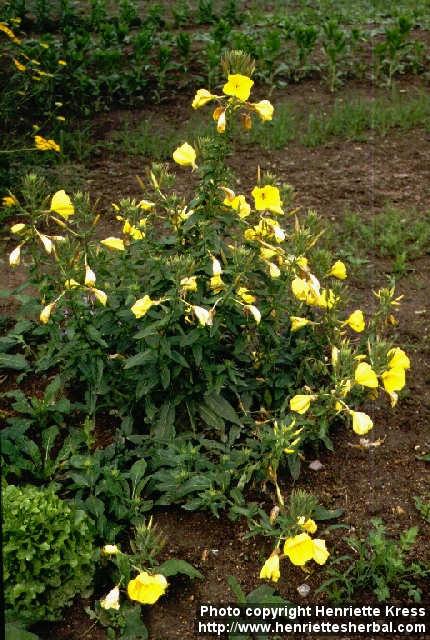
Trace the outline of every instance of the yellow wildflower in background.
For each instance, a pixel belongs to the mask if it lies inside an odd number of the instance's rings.
[[[189,144],[185,142],[173,152],[173,160],[178,164],[182,166],[191,166],[194,170],[196,167],[196,153],[193,147]]]
[[[193,291],[191,292],[197,291],[197,287],[196,276],[193,276],[189,277],[185,277],[181,279],[180,284],[181,287],[184,292],[187,291]]]
[[[298,394],[290,399],[290,409],[300,414],[304,414],[309,409],[311,401],[315,400],[317,396],[313,395]]]
[[[20,44],[21,40],[15,36],[13,32],[4,22],[0,22],[0,31],[4,33],[16,44]]]
[[[155,575],[151,575],[146,572],[142,572],[134,579],[129,582],[127,589],[128,594],[130,599],[138,602],[142,604],[154,604],[165,592],[168,585],[167,581],[164,575],[159,574]]]
[[[330,275],[339,279],[343,280],[347,278],[346,266],[345,265],[342,261],[336,261],[332,267],[329,273],[329,275]]]
[[[255,202],[255,209],[258,211],[268,210],[274,213],[283,214],[282,206],[282,202],[280,198],[280,193],[278,188],[272,185],[267,185],[263,187],[255,186],[252,192]]]
[[[21,245],[19,245],[10,253],[9,258],[9,262],[10,266],[18,266],[20,263],[20,261]]]
[[[405,385],[405,369],[401,367],[394,367],[382,373],[381,377],[385,390],[389,393],[402,390]]]
[[[141,208],[144,211],[148,211],[152,209],[155,205],[155,203],[144,199],[142,199],[137,205],[137,207]]]
[[[377,376],[375,372],[372,368],[370,364],[364,362],[360,362],[357,367],[354,374],[355,380],[358,384],[366,387],[373,388],[378,388],[378,381]]]
[[[249,215],[251,211],[250,205],[247,203],[244,195],[235,196],[233,192],[233,197],[226,196],[223,203],[226,206],[230,207],[238,213],[239,217],[243,219]]]
[[[116,555],[121,552],[120,551],[117,545],[107,544],[103,546],[102,550],[102,554],[107,556],[112,555]]]
[[[87,265],[85,265],[85,279],[84,281],[86,286],[90,287],[94,287],[96,280],[96,276],[93,270]]]
[[[350,326],[354,331],[358,332],[362,332],[365,328],[365,324],[364,315],[361,310],[355,310],[348,318],[344,323]]]
[[[50,210],[58,214],[66,220],[75,213],[74,207],[69,196],[68,196],[64,190],[58,190],[53,196],[51,201]]]
[[[50,318],[50,316],[55,306],[55,302],[54,302],[45,306],[42,310],[39,317],[40,321],[44,324],[47,324]]]
[[[38,150],[44,151],[48,151],[52,150],[58,152],[62,151],[60,147],[53,139],[46,139],[41,136],[37,135],[34,137],[35,145]]]
[[[7,195],[2,198],[2,205],[5,207],[10,207],[18,205],[19,203],[17,199],[14,195]]]
[[[158,300],[152,300],[149,295],[146,294],[144,297],[136,301],[134,305],[131,308],[132,313],[134,314],[136,318],[140,318],[144,316],[149,310],[152,306],[160,304]]]
[[[274,551],[270,557],[266,560],[261,570],[259,575],[260,579],[265,579],[270,580],[276,583],[280,577],[280,565],[278,552]]]
[[[262,121],[268,121],[272,120],[274,109],[273,105],[267,100],[262,100],[257,103],[252,104],[252,106],[258,114]]]
[[[309,320],[303,317],[290,316],[291,326],[291,331],[294,332],[310,324],[314,324]]]
[[[26,66],[16,59],[14,57],[13,61],[15,66],[17,70],[21,72],[25,72],[26,70]]]
[[[310,518],[306,519],[305,518],[304,516],[301,516],[297,518],[297,524],[308,533],[312,534],[316,532],[317,530],[317,526],[314,520]]]
[[[204,325],[211,326],[213,323],[213,316],[212,312],[207,310],[200,306],[194,305],[192,309],[198,320],[201,326],[206,326]]]
[[[292,281],[291,288],[292,292],[297,299],[301,301],[306,301],[308,297],[309,293],[309,285],[307,281],[301,278],[297,277]]]
[[[244,305],[244,310],[252,315],[257,324],[259,324],[261,320],[261,313],[257,307],[253,305]]]
[[[205,105],[211,101],[220,97],[216,95],[212,94],[206,89],[199,89],[196,93],[192,103],[192,108],[196,109],[200,108]]]
[[[98,301],[104,306],[106,305],[107,299],[107,295],[104,291],[97,289],[93,288],[92,291],[92,292]]]
[[[229,74],[227,83],[223,86],[223,92],[225,95],[232,96],[237,98],[243,102],[249,99],[252,86],[254,85],[254,81],[248,77],[240,74]]]
[[[366,414],[362,412],[351,411],[350,410],[350,414],[352,417],[352,427],[354,432],[359,435],[366,435],[373,427],[373,422],[370,417]]]
[[[10,229],[10,231],[14,234],[20,234],[26,227],[27,226],[23,223],[16,223],[18,224],[14,224]]]
[[[120,606],[119,602],[120,592],[118,586],[116,586],[106,595],[104,599],[100,600],[100,605],[103,609],[108,610],[110,609],[119,610]]]
[[[218,273],[217,273],[211,277],[210,282],[210,287],[214,292],[215,293],[219,293],[225,286],[225,284],[222,279],[220,274]]]
[[[65,287],[65,289],[69,290],[80,286],[80,285],[77,281],[72,278],[67,280],[66,280],[64,285]]]
[[[388,364],[389,368],[397,368],[410,369],[410,360],[406,353],[400,348],[396,347],[397,348],[390,349],[387,354],[390,358]]]
[[[256,301],[256,299],[254,295],[250,294],[248,289],[244,287],[239,287],[237,291],[237,295],[247,304],[251,304]]]
[[[67,62],[62,59],[59,59],[58,62],[59,65],[62,66],[67,66]]]
[[[112,236],[100,241],[101,243],[102,244],[109,248],[122,251],[126,249],[125,248],[123,240],[119,238],[113,237]]]

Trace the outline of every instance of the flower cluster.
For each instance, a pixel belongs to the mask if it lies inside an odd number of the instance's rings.
[[[280,550],[281,544],[281,539],[270,556],[265,562],[260,572],[260,578],[277,582],[280,577],[280,560],[287,557],[293,565],[304,567],[309,560],[313,560],[320,565],[324,565],[329,556],[325,541],[321,539],[313,538],[308,534],[314,534],[317,530],[317,526],[314,520],[300,516],[297,520],[295,527],[300,532],[293,536],[285,537],[283,547],[283,555]]]

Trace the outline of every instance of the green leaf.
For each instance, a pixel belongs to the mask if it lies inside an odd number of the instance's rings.
[[[335,519],[339,517],[344,513],[344,509],[336,509],[330,510],[320,505],[317,505],[314,510],[312,515],[316,520],[320,520],[322,521],[326,520]]]
[[[182,367],[186,368],[190,368],[190,366],[187,361],[181,354],[176,351],[172,351],[170,354],[170,358],[174,361],[181,365]]]
[[[87,328],[87,332],[90,337],[91,338],[98,344],[103,347],[108,347],[108,345],[104,339],[102,337],[99,331],[92,325],[88,325]]]
[[[160,377],[163,388],[163,389],[167,389],[169,387],[170,383],[170,371],[169,369],[166,365],[162,365],[160,369]]]
[[[29,364],[25,358],[22,354],[8,354],[0,353],[0,368],[18,370],[24,370],[29,368]]]
[[[211,427],[215,428],[219,430],[224,430],[225,426],[224,420],[216,413],[205,403],[202,403],[198,408],[201,417],[206,424]]]
[[[5,628],[5,640],[40,640],[39,636],[36,635],[13,623],[6,623]]]
[[[293,479],[296,480],[298,479],[300,475],[301,463],[300,459],[297,455],[293,454],[289,454],[287,458],[287,462],[288,464],[289,470]]]
[[[183,574],[193,579],[196,578],[202,579],[204,578],[203,574],[187,562],[181,559],[177,559],[173,558],[166,561],[156,569],[158,570],[156,571],[167,577],[172,576],[179,574]]]
[[[152,431],[153,435],[160,439],[171,439],[175,434],[174,422],[175,420],[175,407],[173,403],[174,402],[166,401],[162,406],[159,412],[158,419]]]
[[[246,604],[246,597],[240,585],[235,576],[230,575],[227,579],[228,584],[235,597],[238,604]]]
[[[133,606],[132,608],[128,608],[124,614],[125,620],[125,625],[119,638],[119,640],[146,640],[149,638],[147,629],[141,618],[141,606]]]
[[[153,349],[148,349],[135,355],[131,357],[126,360],[124,365],[124,369],[129,369],[133,367],[145,364],[155,359],[155,355]]]
[[[284,604],[287,602],[280,596],[275,594],[275,588],[265,584],[258,587],[248,594],[246,598],[246,602],[250,604]]]
[[[220,395],[215,393],[205,395],[205,401],[208,406],[213,411],[219,416],[232,423],[242,427],[243,426],[236,411],[228,401]]]
[[[145,475],[147,467],[146,460],[142,459],[134,463],[129,472],[129,476],[135,486],[139,483],[139,482]]]

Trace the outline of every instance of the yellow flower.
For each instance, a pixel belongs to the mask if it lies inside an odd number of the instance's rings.
[[[185,277],[181,279],[180,284],[183,291],[196,291],[197,287],[196,276],[193,276],[189,277]]]
[[[364,362],[360,362],[357,367],[355,371],[355,381],[359,384],[366,387],[373,388],[378,388],[378,381],[377,376],[375,372],[372,368],[370,364]]]
[[[213,257],[212,260],[212,269],[213,275],[220,275],[222,272],[221,264],[217,258]]]
[[[340,351],[339,350],[336,346],[332,346],[331,358],[332,366],[336,366],[337,362],[338,363]]]
[[[146,572],[142,572],[134,579],[129,582],[127,589],[128,594],[131,600],[134,600],[142,604],[154,604],[165,592],[168,585],[166,578],[162,574],[151,575]]]
[[[129,233],[130,236],[135,240],[141,240],[145,237],[145,233],[138,229],[134,226],[131,226]]]
[[[268,210],[274,213],[283,214],[282,206],[282,202],[280,198],[280,193],[278,188],[272,185],[267,185],[263,187],[254,187],[252,192],[255,202],[255,209],[258,211]]]
[[[6,35],[16,44],[20,44],[21,40],[15,36],[15,35],[11,29],[7,27],[7,26],[4,22],[0,22],[0,31],[2,31]]]
[[[10,253],[9,258],[9,262],[10,266],[18,266],[20,263],[20,259],[21,245],[19,245]]]
[[[252,104],[253,107],[258,114],[262,121],[268,121],[272,120],[274,109],[273,105],[267,100],[262,100],[257,103]]]
[[[155,205],[155,203],[144,199],[142,199],[137,205],[137,207],[141,208],[142,210],[147,211],[151,210]]]
[[[27,226],[23,223],[18,223],[14,225],[10,229],[13,234],[20,234],[26,227]]]
[[[92,289],[92,292],[98,301],[104,306],[106,305],[107,297],[106,293],[104,291],[97,289],[93,288],[95,289]]]
[[[46,324],[49,320],[51,314],[55,306],[55,302],[54,302],[45,306],[42,310],[39,317],[40,321],[44,324]]]
[[[217,274],[213,275],[210,280],[210,288],[215,292],[213,293],[218,293],[225,287],[225,283],[222,280],[221,276],[218,272]]]
[[[46,236],[42,234],[38,233],[38,234],[47,254],[51,254],[53,249],[53,244],[51,240]]]
[[[284,545],[284,553],[295,566],[304,566],[306,562],[312,559],[313,555],[313,541],[307,533],[302,533],[293,537],[287,538]]]
[[[309,285],[307,281],[301,278],[297,277],[292,281],[291,288],[293,293],[296,298],[301,301],[306,301],[308,297],[309,293]]]
[[[312,321],[302,317],[290,316],[291,326],[291,331],[293,332],[298,330],[310,324],[313,324]]]
[[[194,170],[196,167],[196,153],[193,147],[186,142],[174,151],[173,156],[173,160],[178,164],[182,166],[191,166]]]
[[[100,600],[100,605],[102,608],[107,610],[112,609],[119,610],[120,606],[119,601],[120,594],[118,586],[116,586],[106,595],[104,599]]]
[[[44,151],[48,151],[52,150],[58,152],[62,151],[60,147],[53,139],[46,139],[41,136],[37,135],[34,137],[35,145],[38,150]]]
[[[271,580],[276,583],[280,577],[280,569],[279,556],[276,550],[265,562],[261,570],[259,575],[260,579],[264,579]]]
[[[115,237],[109,237],[101,241],[101,245],[102,244],[109,248],[122,251],[125,250],[124,244],[123,240]]]
[[[254,318],[257,324],[259,324],[261,320],[261,313],[257,307],[253,305],[244,305],[244,307],[245,311],[251,313],[251,314]]]
[[[219,116],[217,120],[217,129],[218,133],[225,133],[226,125],[226,115],[225,110],[222,110],[219,114]]]
[[[249,290],[247,288],[243,287],[239,287],[237,291],[237,295],[247,304],[251,304],[256,301],[256,297],[251,294],[249,294]]]
[[[247,203],[244,195],[237,195],[239,196],[234,196],[231,199],[227,196],[224,201],[223,204],[230,207],[238,213],[239,217],[243,219],[249,215],[251,210],[250,205]]]
[[[194,305],[192,309],[198,320],[201,326],[206,326],[204,325],[211,326],[213,323],[213,315],[211,311],[208,311],[200,306]]]
[[[58,64],[61,66],[67,66],[67,65],[66,61],[65,61],[61,59],[59,61],[58,59]]]
[[[248,77],[240,74],[229,74],[227,83],[223,86],[223,93],[229,96],[233,96],[237,98],[242,102],[248,100],[254,81]]]
[[[17,199],[14,195],[7,195],[9,196],[4,196],[2,199],[2,205],[5,207],[11,207],[19,204],[18,200]]]
[[[328,275],[330,275],[342,280],[346,279],[347,277],[346,267],[344,263],[341,261],[336,261],[333,265]]]
[[[314,395],[307,395],[299,394],[294,396],[294,397],[290,399],[290,409],[300,414],[304,414],[309,409],[311,401],[315,400],[316,396]]]
[[[131,308],[132,313],[139,319],[145,315],[153,305],[158,305],[160,301],[152,300],[149,295],[145,295],[144,297],[136,301],[134,305]]]
[[[197,109],[205,105],[211,101],[215,99],[219,98],[219,96],[211,94],[208,90],[204,89],[198,89],[192,103],[192,108]]]
[[[85,265],[85,279],[84,281],[86,286],[90,287],[94,287],[96,280],[96,276],[93,270],[87,265]]]
[[[279,255],[277,250],[261,247],[260,250],[260,255],[263,260],[269,260],[273,257],[277,255]]]
[[[121,552],[120,551],[117,545],[107,544],[103,546],[102,551],[103,554],[108,556],[111,555],[116,555]]]
[[[350,411],[350,415],[352,416],[352,427],[355,433],[359,435],[364,435],[368,433],[373,427],[373,423],[370,417],[366,414],[362,412]]]
[[[51,201],[50,210],[55,212],[67,220],[69,216],[73,215],[75,212],[74,207],[69,196],[68,196],[64,190],[58,190],[53,196]]]
[[[302,516],[297,518],[297,524],[308,533],[312,534],[316,532],[317,530],[317,526],[314,520],[309,518],[306,521],[304,516]]]
[[[15,66],[18,71],[22,72],[26,71],[26,66],[20,62],[16,59],[14,57],[13,61]]]
[[[281,273],[281,272],[278,266],[275,264],[271,262],[268,262],[269,268],[269,273],[272,278],[276,278],[280,277]]]
[[[314,304],[320,307],[325,308],[331,309],[337,301],[338,299],[330,288],[329,290],[323,289],[319,295],[317,295]],[[310,305],[313,302],[308,301]]]
[[[348,318],[344,323],[350,326],[353,330],[357,332],[361,332],[364,330],[365,326],[364,313],[360,310],[355,310]]]
[[[401,367],[393,367],[381,374],[381,376],[385,390],[389,393],[400,391],[405,385],[405,369]]]
[[[321,565],[325,564],[325,563],[329,556],[329,553],[326,548],[326,544],[324,540],[320,539],[312,539],[313,547],[313,560]]]
[[[388,355],[390,358],[388,365],[389,368],[397,368],[410,369],[410,360],[404,351],[400,348],[396,347],[388,351]]]
[[[67,280],[66,280],[64,285],[67,290],[73,289],[80,286],[80,285],[77,281],[72,278]]]

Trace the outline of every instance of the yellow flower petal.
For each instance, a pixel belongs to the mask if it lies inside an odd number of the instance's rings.
[[[388,351],[388,355],[390,358],[388,365],[389,368],[397,368],[410,369],[410,360],[406,353],[400,348],[396,347]]]
[[[350,411],[350,415],[352,415],[352,427],[355,433],[359,435],[366,435],[373,427],[373,423],[370,417],[366,414],[362,412]]]
[[[145,295],[144,297],[136,301],[134,305],[131,308],[132,313],[139,319],[145,315],[153,305],[159,304],[159,301],[152,300],[149,295]]]
[[[345,265],[342,261],[336,261],[332,267],[329,273],[329,275],[330,275],[339,279],[343,280],[347,278],[346,266]]]
[[[286,539],[284,546],[284,553],[295,566],[304,566],[307,562],[313,558],[314,550],[313,541],[307,533],[303,533]]]
[[[303,516],[297,518],[297,524],[302,528],[308,533],[312,534],[316,532],[317,530],[317,526],[314,520],[310,518],[307,519]]]
[[[366,387],[373,388],[378,388],[378,381],[377,376],[375,372],[372,368],[370,364],[364,362],[360,362],[357,367],[354,374],[355,380],[358,384]]]
[[[127,589],[128,594],[130,599],[138,602],[142,604],[154,604],[165,592],[168,585],[166,578],[162,574],[151,575],[146,572],[142,572],[134,579],[129,582]]]
[[[255,209],[258,211],[262,211],[267,210],[279,214],[283,214],[282,206],[282,202],[280,198],[280,193],[278,188],[272,185],[267,185],[263,187],[255,186],[252,192],[255,203]]]
[[[44,324],[46,324],[49,320],[51,313],[55,306],[55,302],[54,302],[45,306],[42,310],[39,317],[40,321]]]
[[[101,245],[102,244],[109,248],[122,251],[126,249],[125,248],[123,240],[119,238],[113,237],[109,237],[101,241]]]
[[[329,556],[329,553],[326,548],[326,542],[321,539],[312,539],[313,549],[313,560],[319,564],[324,565]]]
[[[314,395],[309,395],[299,394],[294,396],[294,397],[290,399],[290,409],[300,414],[304,414],[309,409],[311,401],[315,400],[316,396]]]
[[[18,266],[20,263],[21,245],[19,245],[10,253],[9,258],[9,262],[10,266]]]
[[[86,286],[90,287],[94,287],[96,280],[96,276],[93,270],[87,265],[86,264],[85,271],[85,279],[84,281]]]
[[[104,599],[100,600],[100,606],[104,609],[108,610],[110,609],[119,610],[120,606],[119,602],[120,592],[118,586],[116,586],[106,595]]]
[[[223,92],[225,95],[232,96],[238,98],[241,102],[248,100],[254,81],[247,76],[239,74],[229,74],[227,83],[223,86]]]
[[[190,277],[181,278],[180,285],[183,291],[196,291],[197,287],[196,276],[192,276]]]
[[[389,393],[400,391],[405,385],[405,369],[401,367],[394,367],[382,373],[381,377],[385,390]]]
[[[212,325],[213,321],[212,317],[212,313],[201,307],[196,305],[195,304],[192,308],[194,313],[199,321],[200,325],[205,326],[205,325],[210,326]]]
[[[173,160],[178,164],[182,166],[191,166],[193,169],[196,168],[196,153],[193,147],[187,143],[184,143],[173,152]]]
[[[249,312],[254,318],[257,324],[259,324],[261,320],[261,313],[257,307],[253,305],[245,305],[244,307],[245,311]]]
[[[10,229],[13,234],[20,234],[26,227],[26,225],[22,223],[17,223],[12,226],[11,229]]]
[[[280,569],[279,556],[277,552],[274,552],[265,562],[261,570],[259,575],[260,579],[264,579],[271,580],[276,583],[280,577]]]
[[[311,321],[303,317],[290,316],[291,326],[291,331],[294,332],[310,324],[314,324]]]
[[[348,318],[344,323],[348,325],[356,332],[362,332],[365,328],[365,324],[364,315],[361,310],[355,310]]]
[[[192,103],[192,108],[197,109],[205,105],[211,101],[219,97],[210,93],[207,89],[199,89],[196,93]]]
[[[262,100],[257,103],[252,104],[253,107],[258,114],[262,121],[268,121],[272,120],[274,109],[273,105],[267,100]]]
[[[58,190],[53,196],[51,202],[50,210],[55,212],[67,220],[69,216],[73,215],[75,212],[74,207],[69,196],[68,196],[64,190]]]

